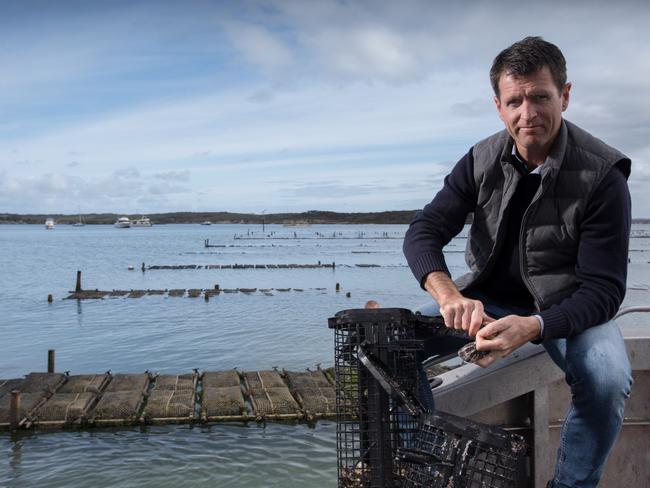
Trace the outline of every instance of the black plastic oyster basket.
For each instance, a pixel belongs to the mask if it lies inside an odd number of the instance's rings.
[[[329,326],[335,330],[335,363],[336,387],[338,488],[413,488],[417,487],[472,488],[514,488],[520,462],[527,447],[522,437],[497,428],[481,424],[448,414],[426,414],[415,395],[418,390],[417,362],[423,346],[418,329],[426,328],[429,335],[467,337],[461,332],[446,328],[440,317],[423,317],[403,308],[343,310],[329,320]]]

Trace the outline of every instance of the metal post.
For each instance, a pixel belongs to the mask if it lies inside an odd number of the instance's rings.
[[[49,351],[48,349],[48,373],[54,373],[55,369],[55,351],[54,349],[50,349]]]
[[[18,390],[11,391],[10,408],[9,414],[10,422],[10,426],[12,430],[16,430],[18,428],[20,419],[19,417],[20,403],[20,391]]]
[[[77,272],[76,286],[75,291],[76,293],[80,293],[82,291],[81,282],[81,272],[79,269]]]

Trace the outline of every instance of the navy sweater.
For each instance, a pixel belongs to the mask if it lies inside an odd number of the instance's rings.
[[[631,202],[626,179],[622,171],[614,166],[600,184],[587,206],[585,215],[580,225],[580,240],[575,271],[580,288],[565,300],[539,312],[545,324],[543,339],[570,337],[592,326],[606,322],[615,315],[625,295],[629,234],[631,222]],[[473,175],[473,159],[471,149],[457,164],[445,179],[443,187],[429,204],[416,214],[406,234],[403,248],[408,264],[422,287],[429,272],[438,271],[449,272],[443,256],[443,248],[462,228],[467,215],[474,210],[478,198]],[[492,275],[474,287],[499,302],[533,309],[533,300],[525,286],[519,272],[518,234],[522,216],[539,183],[537,175],[531,174],[522,178],[506,212],[508,229],[507,236],[498,254]]]

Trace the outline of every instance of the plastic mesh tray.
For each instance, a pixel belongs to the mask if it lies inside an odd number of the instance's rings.
[[[19,386],[23,383],[24,379],[20,378],[14,379],[0,379],[0,398],[5,394],[7,394],[14,390],[20,390]]]
[[[68,377],[66,383],[61,386],[57,391],[57,393],[77,393],[88,392],[97,393],[101,391],[109,380],[109,374],[90,374],[88,375],[76,375]]]
[[[170,419],[179,420],[183,419],[189,421],[194,417],[195,394],[193,390],[174,390],[156,389],[151,392],[148,398],[143,414],[146,419],[152,421]]]
[[[150,377],[146,372],[142,374],[117,374],[113,376],[111,381],[107,387],[105,392],[113,392],[135,390],[142,392],[145,390],[148,385]]]
[[[25,378],[18,388],[23,393],[29,393],[42,391],[50,394],[57,390],[57,389],[65,380],[65,375],[61,373],[29,373]]]
[[[19,419],[25,419],[33,409],[46,398],[46,393],[41,391],[36,392],[26,393],[21,393],[20,398]],[[9,424],[10,420],[10,411],[11,393],[9,392],[3,395],[0,399],[0,424]]]
[[[246,406],[240,385],[235,386],[223,387],[216,388],[206,387],[203,388],[201,405],[202,417],[207,420],[219,418],[228,418],[239,419],[246,414]]]
[[[296,418],[301,416],[300,407],[283,381],[279,374],[275,371],[246,372],[244,378],[247,389],[250,395],[255,415],[260,418]]]
[[[238,373],[234,370],[229,370],[227,371],[207,372],[203,373],[202,382],[204,388],[213,388],[230,387],[239,386],[241,381]]]
[[[515,488],[519,472],[519,463],[525,453],[526,445],[522,437],[498,428],[474,422],[466,419],[442,413],[424,417],[415,440],[415,446],[411,449],[398,449],[398,457],[402,460],[398,470],[403,476],[402,488]]]
[[[306,414],[311,417],[333,416],[336,412],[336,402],[335,389],[329,382],[321,370],[313,372],[297,372],[285,371],[284,373],[293,394],[299,401]]]
[[[119,421],[128,422],[133,422],[138,418],[139,409],[143,399],[142,391],[132,390],[130,391],[106,391],[91,414],[93,422],[101,423],[104,422],[115,422]]]
[[[96,399],[96,393],[86,392],[84,393],[57,393],[47,400],[34,414],[35,419],[39,422],[50,422],[71,423],[83,419],[87,414],[92,404]]]
[[[184,375],[161,375],[157,376],[155,384],[155,390],[190,390],[195,391],[197,379],[197,374],[186,374]]]

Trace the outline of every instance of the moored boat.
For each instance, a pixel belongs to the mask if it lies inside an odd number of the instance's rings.
[[[51,230],[54,229],[55,224],[53,219],[51,218],[47,218],[44,225],[47,230]]]
[[[117,228],[129,228],[131,227],[131,223],[128,217],[124,216],[122,217],[121,217],[115,222],[114,226]]]
[[[150,227],[153,225],[149,218],[145,216],[143,216],[139,219],[137,219],[132,222],[131,223],[131,227]]]

